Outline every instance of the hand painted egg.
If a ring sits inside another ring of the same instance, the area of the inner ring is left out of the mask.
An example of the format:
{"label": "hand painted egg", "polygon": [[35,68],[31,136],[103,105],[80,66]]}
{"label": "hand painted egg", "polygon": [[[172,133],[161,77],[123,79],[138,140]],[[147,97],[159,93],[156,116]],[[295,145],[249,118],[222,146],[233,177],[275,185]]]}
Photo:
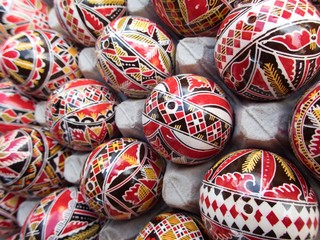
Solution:
{"label": "hand painted egg", "polygon": [[23,127],[30,127],[38,125],[37,121],[35,119],[35,115],[36,101],[32,98],[24,94],[15,87],[14,84],[9,81],[0,82],[0,132],[2,133]]}
{"label": "hand painted egg", "polygon": [[20,231],[20,228],[17,219],[17,212],[20,205],[25,200],[24,198],[7,191],[0,189],[0,238],[6,237],[14,234]]}
{"label": "hand painted egg", "polygon": [[320,16],[318,11],[310,2],[303,0],[292,1],[284,0],[265,0],[252,4],[241,4],[227,16],[220,27],[215,48],[215,61],[220,74],[227,86],[241,96],[254,100],[275,100],[285,98],[291,93],[296,91],[311,80],[318,71],[320,64]]}
{"label": "hand painted egg", "polygon": [[289,127],[289,138],[292,148],[297,159],[301,161],[314,175],[320,179],[320,83],[317,83],[309,89],[300,99],[296,104]]}
{"label": "hand painted egg", "polygon": [[64,176],[64,161],[71,153],[68,151],[56,141],[55,141],[48,130],[37,128],[21,128],[21,129],[10,131],[0,137],[0,148],[1,152],[0,159],[0,181],[4,189],[29,198],[34,198],[43,197],[47,195],[51,192],[62,187],[65,183]]}
{"label": "hand painted egg", "polygon": [[255,149],[245,149],[231,153],[220,160],[205,174],[200,191],[200,208],[202,219],[209,234],[214,239],[315,239],[319,228],[319,215],[318,202],[314,192],[297,168],[287,160],[273,153],[267,151]]}
{"label": "hand painted egg", "polygon": [[177,34],[183,37],[206,36],[215,36],[220,25],[222,21],[230,11],[236,5],[238,1],[232,0],[225,1],[217,0],[219,1],[201,0],[194,1],[186,0],[152,0],[155,10],[157,14],[166,25]]}
{"label": "hand painted egg", "polygon": [[29,30],[38,29],[49,29],[48,21],[49,7],[43,1],[39,0],[27,0],[29,1],[21,0],[0,0],[0,42],[4,41],[4,40],[21,32]]}
{"label": "hand painted egg", "polygon": [[88,157],[80,177],[80,189],[90,207],[103,218],[122,220],[130,219],[138,216],[152,208],[161,196],[163,177],[165,169],[164,161],[158,157],[146,143],[136,140],[128,138],[117,138],[109,141],[98,146]]}
{"label": "hand painted egg", "polygon": [[36,205],[27,218],[24,224],[20,235],[21,239],[75,239],[79,240],[98,239],[99,232],[101,227],[98,216],[95,212],[91,210],[84,200],[83,195],[74,187],[58,190],[45,197]]}
{"label": "hand painted egg", "polygon": [[133,98],[145,98],[157,84],[172,74],[174,67],[175,46],[171,38],[156,24],[145,18],[128,16],[129,17],[122,17],[112,22],[106,27],[101,35],[98,39],[96,46],[97,61],[97,66],[101,74],[108,84],[113,87],[116,91],[121,92],[127,96]]}
{"label": "hand painted egg", "polygon": [[199,164],[206,161],[211,157],[219,153],[224,147],[226,143],[230,138],[233,127],[233,110],[222,89],[215,83],[201,76],[190,74],[172,76],[166,79],[155,87],[150,96],[147,98],[142,118],[143,127],[145,135],[153,149],[159,154],[167,160],[180,164]]}
{"label": "hand painted egg", "polygon": [[20,33],[10,38],[3,44],[0,56],[0,66],[8,79],[12,81],[19,89],[26,93],[41,99],[47,99],[49,95],[52,91],[61,87],[67,81],[81,77],[82,75],[78,67],[78,52],[74,46],[68,41],[63,38],[61,34],[51,30],[32,30]]}
{"label": "hand painted egg", "polygon": [[118,131],[115,121],[115,108],[118,103],[116,97],[110,89],[100,82],[90,79],[78,79],[69,82],[53,93],[47,101],[46,120],[48,126],[54,138],[60,142],[63,145],[78,151],[90,151],[102,143],[110,139],[116,135]]}
{"label": "hand painted egg", "polygon": [[111,21],[121,17],[126,13],[127,0],[107,1],[96,1],[84,0],[80,1],[72,0],[56,0],[54,4],[54,8],[59,21],[64,30],[69,34],[71,38],[85,46],[94,46],[98,37],[99,37],[103,30]]}
{"label": "hand painted egg", "polygon": [[165,212],[167,213],[162,213],[153,218],[140,232],[136,239],[137,240],[144,240],[148,239],[152,240],[171,239],[179,239],[200,240],[204,240],[209,239],[203,226],[200,220],[196,217],[188,213],[184,212]]}

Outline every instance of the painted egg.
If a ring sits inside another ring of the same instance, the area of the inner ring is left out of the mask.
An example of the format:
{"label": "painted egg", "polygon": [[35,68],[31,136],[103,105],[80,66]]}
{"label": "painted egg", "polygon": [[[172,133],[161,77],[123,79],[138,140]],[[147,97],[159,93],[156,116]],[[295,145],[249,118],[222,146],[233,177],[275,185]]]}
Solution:
{"label": "painted egg", "polygon": [[163,177],[165,169],[164,161],[156,155],[146,143],[130,138],[117,138],[102,144],[92,151],[88,157],[80,177],[80,189],[90,207],[103,218],[122,220],[131,219],[140,215],[151,209],[161,196]]}
{"label": "painted egg", "polygon": [[25,200],[24,198],[7,191],[0,189],[0,238],[6,237],[14,234],[19,232],[20,228],[17,219],[17,212],[20,205]]}
{"label": "painted egg", "polygon": [[48,21],[49,7],[43,1],[39,0],[30,0],[26,1],[22,0],[0,0],[0,42],[4,41],[4,40],[21,32],[29,30],[38,29],[49,29]]}
{"label": "painted egg", "polygon": [[26,93],[41,99],[47,99],[52,91],[61,87],[67,81],[81,77],[82,75],[78,66],[78,52],[71,42],[64,39],[61,34],[51,30],[32,30],[20,33],[8,39],[2,46],[0,57],[0,66],[7,78],[11,81],[21,90]]}
{"label": "painted egg", "polygon": [[256,149],[245,149],[230,153],[230,154],[224,157],[208,170],[204,177],[200,191],[200,208],[202,219],[209,234],[214,239],[310,239],[314,239],[317,234],[319,226],[319,215],[318,202],[313,190],[297,168],[288,161],[278,155],[267,151]]}
{"label": "painted egg", "polygon": [[289,127],[289,138],[292,148],[297,159],[301,161],[314,175],[320,179],[320,83],[317,83],[309,89],[300,99],[296,104]]}
{"label": "painted egg", "polygon": [[58,19],[61,25],[65,31],[69,34],[71,38],[85,46],[95,46],[96,41],[99,36],[102,32],[104,27],[106,27],[111,21],[121,17],[126,13],[127,0],[107,1],[96,1],[84,0],[80,1],[72,0],[56,0],[54,4],[54,8]]}
{"label": "painted egg", "polygon": [[156,24],[146,18],[127,16],[129,17],[122,17],[112,22],[106,27],[101,35],[98,39],[96,46],[97,62],[97,66],[101,74],[108,84],[113,87],[116,91],[120,92],[131,98],[145,98],[158,83],[171,75],[174,69],[175,46],[169,35]]}
{"label": "painted egg", "polygon": [[35,119],[35,115],[36,101],[32,98],[24,94],[16,88],[12,82],[8,81],[0,82],[0,133],[2,133],[23,127],[30,127],[38,125],[37,121]]}
{"label": "painted egg", "polygon": [[90,79],[78,79],[69,82],[53,93],[47,101],[46,122],[54,138],[57,140],[63,145],[78,151],[90,151],[102,143],[110,139],[116,135],[118,131],[115,121],[115,107],[118,103],[116,96],[110,90],[110,89],[100,82]]}
{"label": "painted egg", "polygon": [[227,141],[230,139],[233,127],[233,110],[222,89],[215,83],[201,76],[190,74],[171,76],[155,87],[150,96],[147,98],[142,118],[143,127],[145,135],[150,144],[156,152],[166,159],[175,163],[182,164],[199,164],[206,161],[211,157],[219,153],[224,147]]}
{"label": "painted egg", "polygon": [[234,0],[223,1],[219,0],[218,1],[202,0],[193,1],[187,0],[152,0],[153,5],[157,14],[166,25],[177,34],[183,37],[208,36],[215,36],[220,25],[222,21],[230,11],[236,5],[238,1]]}
{"label": "painted egg", "polygon": [[82,194],[75,187],[71,187],[58,190],[45,197],[36,205],[27,218],[22,228],[20,239],[75,239],[79,240],[98,239],[99,232],[101,228],[100,222],[97,214],[89,208],[84,199]]}
{"label": "painted egg", "polygon": [[29,198],[37,198],[46,196],[51,192],[65,185],[64,174],[64,164],[65,160],[71,153],[68,151],[56,141],[53,138],[48,130],[37,128],[20,128],[22,129],[13,130],[6,133],[0,137],[0,148],[1,152],[0,159],[0,181],[4,189]]}
{"label": "painted egg", "polygon": [[144,240],[148,239],[152,240],[171,239],[179,239],[200,240],[204,240],[209,239],[203,226],[200,219],[188,213],[184,212],[167,212],[159,214],[155,217],[141,230],[139,234],[136,238],[136,240]]}
{"label": "painted egg", "polygon": [[320,16],[318,11],[309,1],[301,0],[290,1],[288,0],[266,0],[251,4],[241,4],[230,13],[225,19],[220,27],[215,48],[215,61],[220,74],[228,87],[241,96],[254,100],[259,100],[264,101],[282,99],[286,97],[291,93],[296,91],[311,80],[318,71],[320,66]]}

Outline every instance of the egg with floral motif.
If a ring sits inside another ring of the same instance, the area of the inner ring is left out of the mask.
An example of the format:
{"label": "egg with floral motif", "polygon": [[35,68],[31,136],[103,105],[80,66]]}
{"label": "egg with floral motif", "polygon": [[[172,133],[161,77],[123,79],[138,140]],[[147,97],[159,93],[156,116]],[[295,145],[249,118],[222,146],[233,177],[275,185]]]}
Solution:
{"label": "egg with floral motif", "polygon": [[233,9],[223,21],[219,29],[214,52],[215,56],[215,63],[221,77],[229,88],[242,97],[258,101],[267,101],[283,99],[300,89],[312,79],[320,69],[320,14],[310,1],[304,0],[289,1],[287,0],[265,0],[252,3],[250,1],[239,4],[237,8]]}
{"label": "egg with floral motif", "polygon": [[40,99],[47,99],[51,92],[61,87],[64,83],[83,76],[78,66],[78,52],[74,45],[63,37],[60,33],[52,30],[30,30],[15,35],[6,40],[1,47],[0,56],[0,68],[6,78],[13,82],[21,91]]}
{"label": "egg with floral motif", "polygon": [[268,151],[257,149],[243,149],[228,154],[215,163],[206,173],[203,179],[200,191],[200,200],[199,200],[201,216],[208,233],[212,239],[309,239],[315,239],[319,230],[319,214],[318,201],[314,191],[297,167],[283,157]]}

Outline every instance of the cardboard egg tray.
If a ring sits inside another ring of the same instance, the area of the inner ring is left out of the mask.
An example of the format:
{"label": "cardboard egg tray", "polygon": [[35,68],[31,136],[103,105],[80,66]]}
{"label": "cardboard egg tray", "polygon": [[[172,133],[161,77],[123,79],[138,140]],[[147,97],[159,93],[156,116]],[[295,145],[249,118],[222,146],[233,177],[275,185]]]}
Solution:
{"label": "cardboard egg tray", "polygon": [[[304,92],[318,80],[320,76],[316,76],[314,80],[304,87],[284,100],[268,102],[255,102],[238,97],[226,87],[218,74],[214,61],[214,54],[215,38],[205,37],[186,38],[180,39],[173,34],[155,15],[151,1],[145,0],[128,0],[128,14],[145,17],[160,24],[176,41],[176,67],[175,74],[192,73],[206,77],[219,84],[227,94],[234,111],[234,128],[231,139],[226,145],[223,151],[208,162],[200,165],[192,166],[179,165],[168,162],[164,177],[163,190],[163,199],[152,210],[137,218],[125,221],[108,220],[100,233],[100,239],[125,240],[134,239],[137,234],[148,222],[152,218],[159,213],[170,208],[182,209],[199,215],[199,191],[204,174],[222,156],[233,151],[248,148],[256,148],[271,151],[293,162],[300,169],[315,191],[319,200],[320,196],[319,181],[295,158],[288,139],[288,129],[295,104]],[[116,124],[124,137],[132,137],[144,140],[141,117],[145,99],[139,100],[123,98],[116,110]],[[103,81],[96,68],[95,48],[86,48],[81,51],[79,65],[85,77]],[[66,179],[71,183],[78,184],[81,169],[88,154],[78,153],[67,159],[65,170]],[[37,200],[25,202],[20,208],[18,214],[18,221],[21,226],[31,209],[36,204]],[[41,116],[45,104],[39,104],[38,121],[42,123]],[[54,29],[61,31],[56,21],[51,19],[51,24]]]}

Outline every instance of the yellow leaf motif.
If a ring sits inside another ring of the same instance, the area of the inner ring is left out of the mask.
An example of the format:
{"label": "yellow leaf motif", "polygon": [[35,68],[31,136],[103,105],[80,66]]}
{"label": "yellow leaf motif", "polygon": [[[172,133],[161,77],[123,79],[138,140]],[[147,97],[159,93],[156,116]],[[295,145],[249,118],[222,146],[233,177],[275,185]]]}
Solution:
{"label": "yellow leaf motif", "polygon": [[16,50],[21,51],[32,49],[33,46],[32,43],[28,42],[18,42],[20,43],[16,46],[15,47]]}
{"label": "yellow leaf motif", "polygon": [[253,171],[257,163],[261,160],[262,154],[262,150],[258,150],[250,153],[247,157],[242,166],[242,172],[249,172],[249,173]]}
{"label": "yellow leaf motif", "polygon": [[20,84],[26,83],[25,82],[26,80],[20,76],[20,75],[15,72],[11,70],[9,70],[9,73],[12,78]]}
{"label": "yellow leaf motif", "polygon": [[139,162],[137,162],[137,158],[134,156],[132,156],[128,154],[123,154],[122,158],[126,161],[131,165],[135,165]]}
{"label": "yellow leaf motif", "polygon": [[295,181],[294,173],[293,173],[292,169],[291,169],[283,158],[275,154],[273,154],[274,157],[279,164],[280,162],[280,164],[284,171],[287,176],[288,176],[289,180],[291,180]]}
{"label": "yellow leaf motif", "polygon": [[274,90],[279,96],[282,96],[288,93],[289,91],[289,90],[283,83],[281,78],[274,67],[271,63],[265,63],[263,67],[264,72],[267,79],[271,86]]}
{"label": "yellow leaf motif", "polygon": [[32,70],[33,68],[33,63],[25,60],[19,59],[15,59],[14,62],[17,66],[23,68],[23,69]]}

